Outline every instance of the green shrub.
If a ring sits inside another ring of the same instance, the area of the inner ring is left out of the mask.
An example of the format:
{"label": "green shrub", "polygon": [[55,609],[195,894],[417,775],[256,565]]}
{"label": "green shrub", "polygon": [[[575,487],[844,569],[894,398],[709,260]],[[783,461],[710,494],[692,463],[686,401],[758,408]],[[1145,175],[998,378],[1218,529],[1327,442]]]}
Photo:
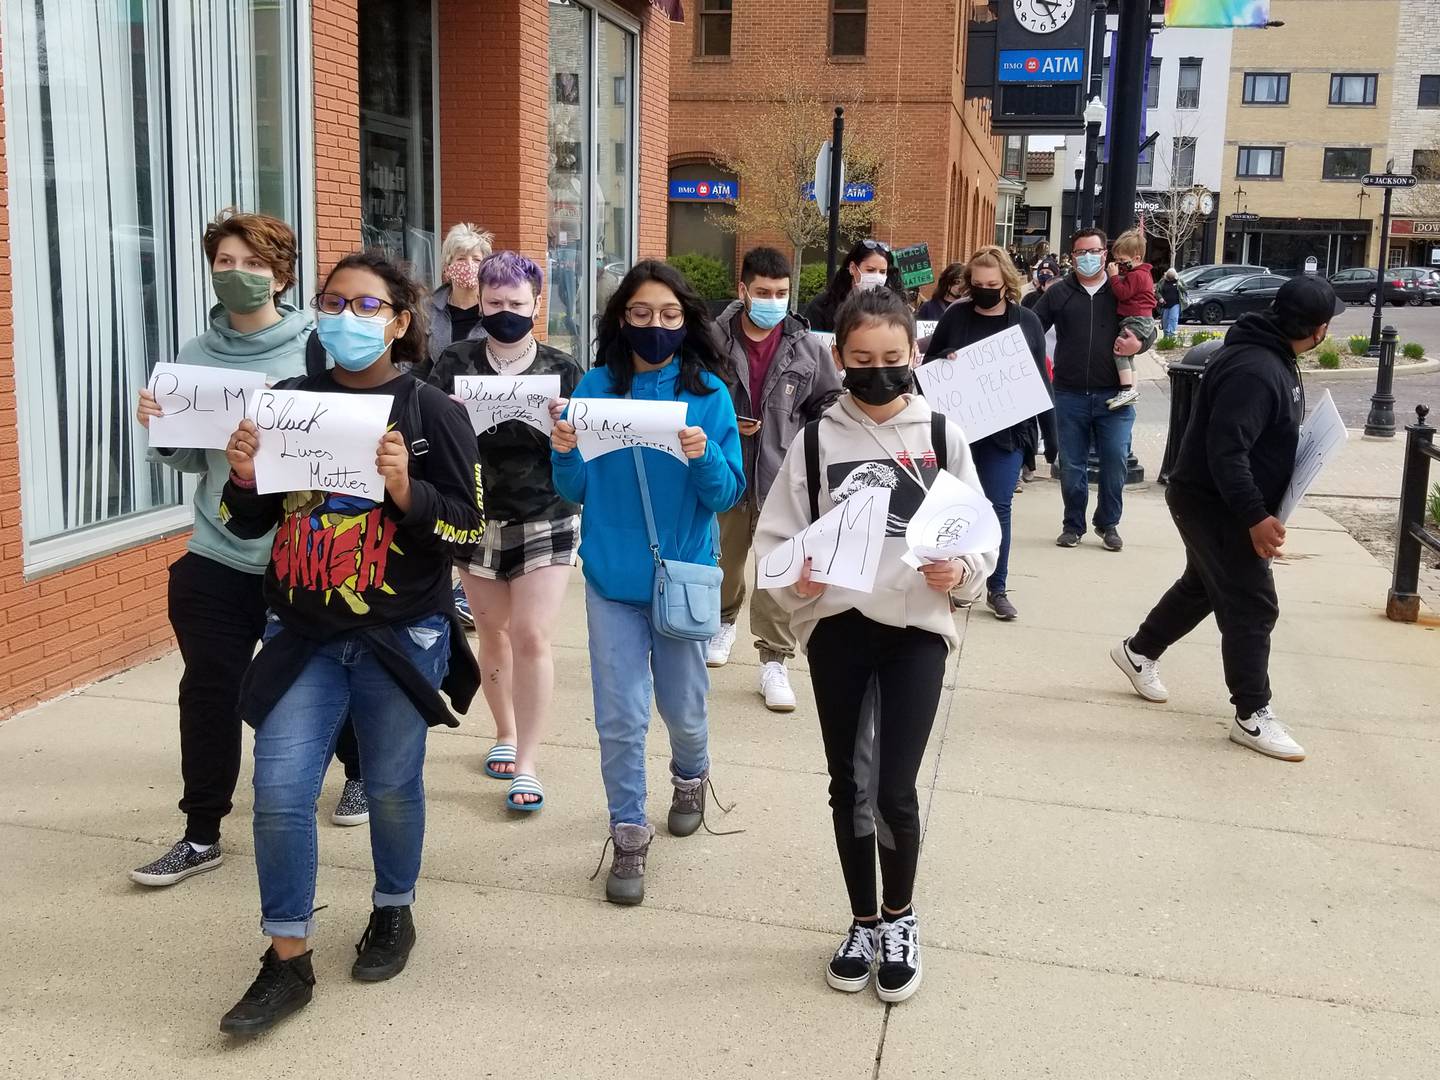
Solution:
{"label": "green shrub", "polygon": [[798,309],[802,311],[825,288],[826,282],[825,267],[823,263],[811,263],[802,265],[799,277],[798,292]]}
{"label": "green shrub", "polygon": [[671,256],[667,260],[686,280],[703,300],[720,300],[733,299],[736,295],[736,289],[729,267],[718,259],[704,254],[691,253]]}
{"label": "green shrub", "polygon": [[1407,342],[1402,347],[1402,355],[1408,359],[1415,360],[1419,360],[1423,358],[1425,354],[1424,346],[1416,342]]}
{"label": "green shrub", "polygon": [[1330,369],[1338,369],[1341,365],[1341,355],[1336,349],[1327,347],[1320,350],[1316,358],[1318,363],[1321,368]]}
{"label": "green shrub", "polygon": [[1190,345],[1193,346],[1220,337],[1219,333],[1208,331],[1197,331],[1192,336],[1190,340]]}
{"label": "green shrub", "polygon": [[1162,351],[1167,351],[1179,349],[1183,343],[1178,335],[1173,335],[1167,334],[1160,337],[1156,342],[1155,349]]}
{"label": "green shrub", "polygon": [[1351,335],[1348,340],[1349,349],[1353,356],[1364,356],[1368,351],[1370,342],[1368,336],[1364,335]]}
{"label": "green shrub", "polygon": [[1436,482],[1432,487],[1427,498],[1427,510],[1431,523],[1440,524],[1440,482]]}

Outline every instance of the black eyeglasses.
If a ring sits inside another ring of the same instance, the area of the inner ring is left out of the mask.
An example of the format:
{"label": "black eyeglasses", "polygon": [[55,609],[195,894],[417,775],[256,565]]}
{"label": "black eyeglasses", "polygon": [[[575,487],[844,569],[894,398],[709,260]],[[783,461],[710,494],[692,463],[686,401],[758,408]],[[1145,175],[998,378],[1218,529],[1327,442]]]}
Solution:
{"label": "black eyeglasses", "polygon": [[340,315],[348,308],[357,316],[363,318],[376,318],[383,307],[395,308],[389,301],[371,296],[361,296],[353,298],[347,298],[337,293],[329,292],[320,292],[312,299],[312,306],[322,313],[329,315]]}

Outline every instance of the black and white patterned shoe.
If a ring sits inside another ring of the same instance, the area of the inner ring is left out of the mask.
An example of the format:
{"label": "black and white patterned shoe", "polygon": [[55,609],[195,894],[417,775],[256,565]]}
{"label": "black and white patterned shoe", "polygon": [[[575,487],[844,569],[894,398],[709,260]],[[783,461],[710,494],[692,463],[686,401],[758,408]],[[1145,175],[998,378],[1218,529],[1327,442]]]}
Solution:
{"label": "black and white patterned shoe", "polygon": [[917,919],[913,913],[891,920],[884,914],[878,932],[878,953],[879,965],[875,977],[877,993],[881,1000],[892,1003],[904,1002],[918,989],[922,976],[918,927]]}
{"label": "black and white patterned shoe", "polygon": [[218,842],[202,853],[197,853],[186,840],[181,839],[164,856],[130,872],[131,879],[142,886],[160,887],[172,885],[194,875],[216,868],[223,863],[223,855]]}
{"label": "black and white patterned shoe", "polygon": [[367,823],[370,817],[367,797],[362,780],[347,779],[340,798],[332,814],[332,823],[341,826],[355,826]]}

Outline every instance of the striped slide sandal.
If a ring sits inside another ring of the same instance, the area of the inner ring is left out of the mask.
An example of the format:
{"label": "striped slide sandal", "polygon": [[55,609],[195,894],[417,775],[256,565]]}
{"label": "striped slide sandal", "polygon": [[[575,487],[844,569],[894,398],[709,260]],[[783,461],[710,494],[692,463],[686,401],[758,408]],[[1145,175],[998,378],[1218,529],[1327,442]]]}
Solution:
{"label": "striped slide sandal", "polygon": [[484,769],[487,775],[493,778],[504,780],[513,779],[514,773],[498,771],[494,766],[501,764],[508,764],[515,765],[517,754],[516,748],[513,744],[495,743],[485,758]]}
{"label": "striped slide sandal", "polygon": [[[522,812],[533,812],[541,809],[544,805],[544,790],[538,778],[530,774],[517,774],[510,783],[506,798],[507,807],[512,810]],[[539,801],[525,802],[518,801],[517,797],[522,795],[537,796]]]}

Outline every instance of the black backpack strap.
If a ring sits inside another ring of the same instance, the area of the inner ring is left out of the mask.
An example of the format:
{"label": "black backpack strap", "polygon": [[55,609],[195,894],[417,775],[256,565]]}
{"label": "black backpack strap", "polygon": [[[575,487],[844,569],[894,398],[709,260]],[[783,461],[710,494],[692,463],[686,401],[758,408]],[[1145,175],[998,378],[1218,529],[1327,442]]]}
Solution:
{"label": "black backpack strap", "polygon": [[931,439],[938,469],[942,471],[946,470],[948,466],[948,451],[947,418],[945,414],[937,410],[932,413],[932,430]]}
{"label": "black backpack strap", "polygon": [[819,500],[820,489],[819,462],[819,442],[818,427],[821,420],[815,420],[806,424],[803,430],[803,446],[810,511],[812,523],[820,518]]}
{"label": "black backpack strap", "polygon": [[423,476],[423,461],[417,463],[415,459],[424,457],[429,451],[428,441],[425,437],[420,404],[421,395],[426,389],[426,384],[417,379],[412,375],[413,385],[404,406],[404,432],[409,440],[408,449],[412,470],[417,468]]}
{"label": "black backpack strap", "polygon": [[324,374],[327,368],[327,358],[325,350],[319,339],[318,334],[312,330],[306,341],[305,356],[306,376],[312,378]]}

